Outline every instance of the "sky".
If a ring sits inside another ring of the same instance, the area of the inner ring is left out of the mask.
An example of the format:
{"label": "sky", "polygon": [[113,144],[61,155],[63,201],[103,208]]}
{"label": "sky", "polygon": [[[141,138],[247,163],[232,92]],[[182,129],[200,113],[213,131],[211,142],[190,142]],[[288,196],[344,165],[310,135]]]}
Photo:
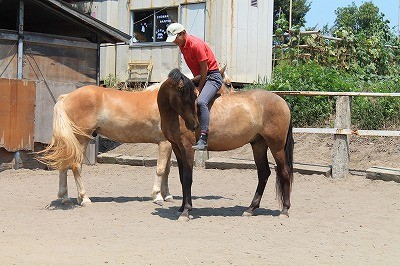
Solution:
{"label": "sky", "polygon": [[[313,27],[318,24],[320,29],[327,24],[332,27],[336,18],[334,11],[339,7],[346,7],[350,5],[354,2],[357,7],[361,6],[364,2],[370,2],[366,0],[308,0],[308,2],[312,2],[310,10],[305,17],[306,21],[306,27]],[[390,26],[391,28],[395,27],[395,32],[397,32],[398,27],[399,5],[399,0],[372,0],[373,4],[379,8],[380,12],[384,14],[386,19],[390,20]]]}

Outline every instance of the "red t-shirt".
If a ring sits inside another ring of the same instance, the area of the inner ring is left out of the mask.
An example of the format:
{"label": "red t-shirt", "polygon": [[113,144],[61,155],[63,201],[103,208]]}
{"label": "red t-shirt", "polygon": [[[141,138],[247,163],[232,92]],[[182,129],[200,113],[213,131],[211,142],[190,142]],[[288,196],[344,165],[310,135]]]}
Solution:
{"label": "red t-shirt", "polygon": [[212,51],[208,45],[204,41],[197,37],[192,35],[186,34],[186,41],[184,47],[179,47],[189,68],[194,76],[200,75],[200,69],[199,62],[207,61],[208,71],[216,70],[220,69],[219,68],[218,64]]}

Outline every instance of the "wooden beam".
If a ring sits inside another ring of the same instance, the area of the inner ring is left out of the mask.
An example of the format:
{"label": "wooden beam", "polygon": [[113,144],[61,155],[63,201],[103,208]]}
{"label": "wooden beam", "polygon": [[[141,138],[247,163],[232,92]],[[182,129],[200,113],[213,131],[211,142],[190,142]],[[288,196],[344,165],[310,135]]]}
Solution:
{"label": "wooden beam", "polygon": [[388,181],[394,181],[400,183],[400,169],[398,168],[394,168],[380,167],[374,166],[366,170],[366,177],[370,179]]}
{"label": "wooden beam", "polygon": [[400,97],[400,93],[382,93],[362,92],[330,92],[310,91],[270,91],[279,95],[283,95],[304,96],[357,96],[376,97]]}
{"label": "wooden beam", "polygon": [[324,134],[332,134],[347,135],[368,136],[383,136],[396,137],[400,137],[400,131],[396,131],[376,130],[356,130],[337,128],[293,128],[293,133],[303,133]]}

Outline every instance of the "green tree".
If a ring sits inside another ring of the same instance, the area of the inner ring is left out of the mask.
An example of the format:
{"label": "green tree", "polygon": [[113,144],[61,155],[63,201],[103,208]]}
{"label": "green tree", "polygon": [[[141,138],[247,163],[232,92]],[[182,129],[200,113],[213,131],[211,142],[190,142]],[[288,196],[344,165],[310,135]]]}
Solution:
{"label": "green tree", "polygon": [[[305,16],[310,9],[311,3],[310,3],[306,0],[293,0],[292,3],[292,25],[304,26],[306,21],[304,20]],[[274,3],[274,33],[277,28],[276,21],[281,17],[279,16],[283,13],[287,19],[289,18],[290,4],[290,0],[275,0]]]}
{"label": "green tree", "polygon": [[355,34],[362,33],[370,35],[374,35],[377,31],[381,32],[386,39],[391,37],[390,30],[390,21],[385,19],[384,14],[380,12],[378,7],[371,2],[367,2],[363,4],[358,8],[353,2],[351,6],[338,8],[335,12],[337,17],[334,25],[334,29],[342,29],[351,30]]}
{"label": "green tree", "polygon": [[[399,55],[398,49],[392,49],[391,46],[398,46],[399,42],[394,33],[390,29],[390,21],[385,19],[385,15],[378,10],[380,9],[371,2],[363,3],[359,8],[353,3],[347,7],[338,8],[335,12],[336,16],[335,24],[332,30],[336,36],[342,38],[347,45],[346,49],[352,52],[350,65],[350,69],[365,74],[390,75],[398,73],[399,69],[398,65]],[[347,36],[351,38],[350,42]]]}

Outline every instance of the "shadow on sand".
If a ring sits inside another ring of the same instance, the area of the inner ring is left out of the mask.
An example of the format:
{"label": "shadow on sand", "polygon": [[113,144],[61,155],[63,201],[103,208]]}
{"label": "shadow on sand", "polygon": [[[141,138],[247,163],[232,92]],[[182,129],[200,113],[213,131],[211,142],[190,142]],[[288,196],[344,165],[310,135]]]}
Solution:
{"label": "shadow on sand", "polygon": [[[211,216],[220,217],[241,217],[243,213],[248,207],[242,206],[234,206],[235,207],[203,208],[194,208],[190,213],[192,219],[198,219],[204,217],[213,217]],[[172,220],[177,220],[180,213],[178,211],[180,207],[174,206],[175,207],[163,208],[157,208],[151,213],[160,217]],[[262,208],[259,208],[254,211],[254,216],[271,216],[275,217],[280,215],[280,210],[274,210]]]}

